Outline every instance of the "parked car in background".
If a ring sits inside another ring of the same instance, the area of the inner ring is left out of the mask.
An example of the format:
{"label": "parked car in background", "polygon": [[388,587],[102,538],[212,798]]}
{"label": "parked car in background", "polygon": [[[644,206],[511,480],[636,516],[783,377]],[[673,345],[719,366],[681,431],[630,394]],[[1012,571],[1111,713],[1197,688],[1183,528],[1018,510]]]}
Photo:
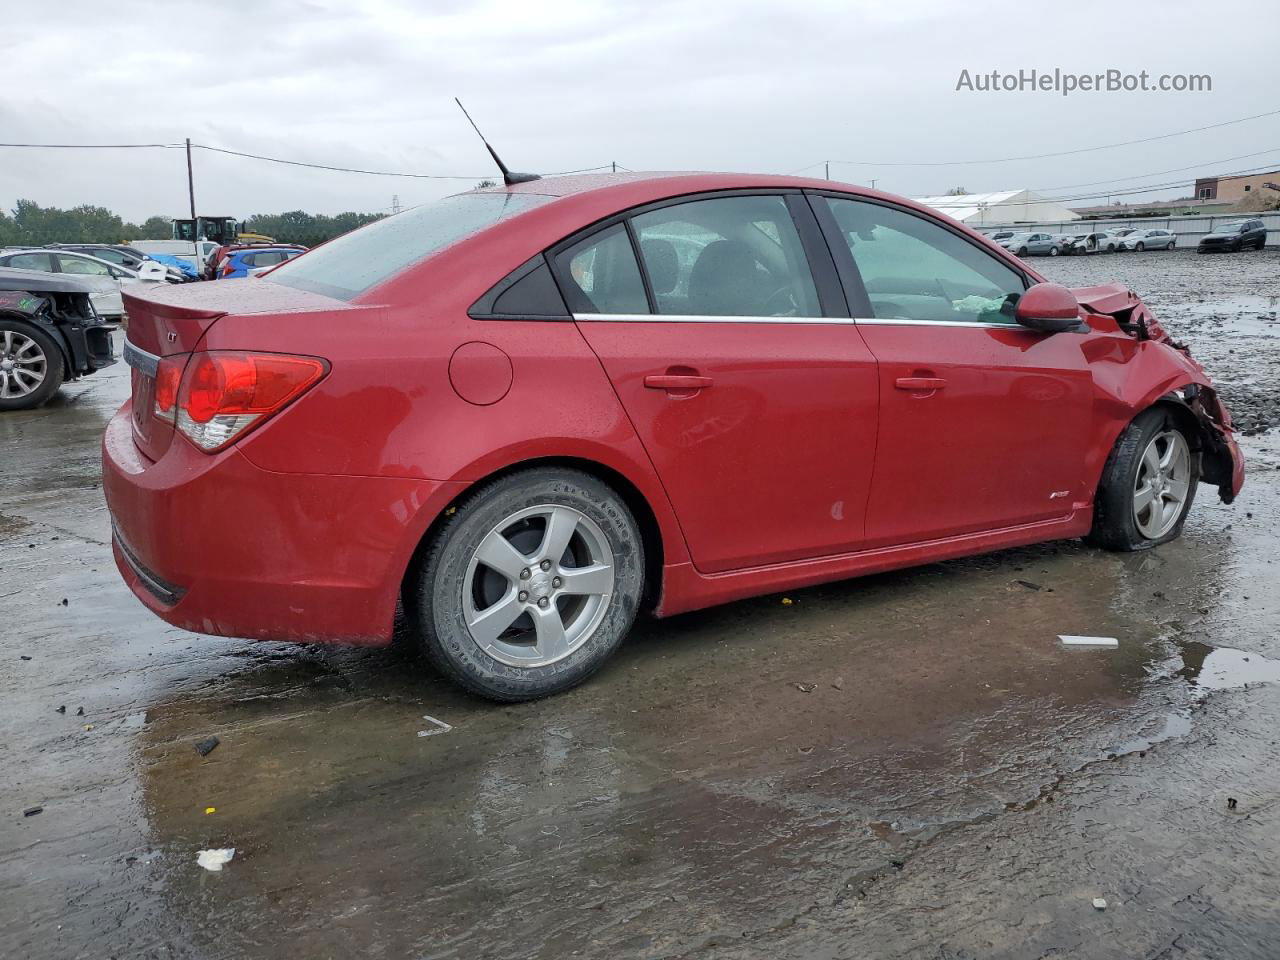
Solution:
{"label": "parked car in background", "polygon": [[[642,608],[664,616],[758,594],[1036,542],[1081,536],[1112,550],[1138,550],[1176,539],[1202,479],[1229,502],[1242,487],[1244,467],[1228,415],[1203,369],[1172,341],[1139,298],[1119,283],[1069,291],[964,226],[924,206],[829,180],[733,174],[567,176],[447,197],[343,235],[252,282],[153,287],[128,298],[132,397],[110,421],[103,443],[103,481],[120,575],[150,611],[184,629],[264,639],[388,644],[399,604],[433,664],[471,692],[503,701],[558,693],[588,678],[616,651]],[[684,259],[669,238],[681,237],[694,255]]]}
{"label": "parked car in background", "polygon": [[127,245],[87,244],[57,244],[45,244],[45,249],[55,249],[83,253],[129,269],[137,269],[149,257],[145,253]]}
{"label": "parked car in background", "polygon": [[1054,236],[1047,233],[1017,233],[1000,242],[1001,246],[1020,257],[1044,255],[1049,256],[1057,256],[1061,251],[1061,245]]}
{"label": "parked car in background", "polygon": [[1076,255],[1083,255],[1114,250],[1114,243],[1108,244],[1108,238],[1106,234],[1097,232],[1072,235],[1063,249],[1063,254]]}
{"label": "parked car in background", "polygon": [[1013,236],[1016,231],[1008,229],[1004,229],[1000,230],[996,230],[987,234],[991,240],[998,243]]}
{"label": "parked car in background", "polygon": [[117,326],[98,315],[91,304],[91,288],[83,279],[49,272],[0,268],[0,411],[28,409],[44,404],[65,381],[88,375],[115,362],[111,335]]}
{"label": "parked car in background", "polygon": [[1255,218],[1251,218],[1219,225],[1211,232],[1200,239],[1197,248],[1199,253],[1253,249],[1260,250],[1265,247],[1268,232],[1263,220]]}
{"label": "parked car in background", "polygon": [[287,247],[252,247],[245,249],[232,250],[221,262],[218,279],[227,279],[247,276],[250,271],[265,271],[305,252],[303,248]]}
{"label": "parked car in background", "polygon": [[1135,251],[1139,252],[1150,249],[1160,249],[1167,250],[1176,248],[1176,235],[1167,230],[1159,229],[1138,229],[1129,233],[1121,239],[1117,248],[1122,251]]}
{"label": "parked car in background", "polygon": [[66,250],[32,249],[0,252],[0,267],[64,274],[79,277],[88,286],[92,303],[97,313],[111,321],[116,322],[123,316],[122,287],[165,281],[164,267],[152,263],[153,270],[144,262],[140,271],[130,270],[91,256]]}
{"label": "parked car in background", "polygon": [[[309,249],[298,243],[256,242],[229,244],[218,247],[210,256],[205,273],[206,279],[218,279],[228,275],[224,272],[227,261],[233,253],[249,251],[292,251],[294,256]],[[291,257],[276,258],[268,257],[261,264],[256,261],[250,265],[242,265],[247,270],[260,266],[273,266]]]}

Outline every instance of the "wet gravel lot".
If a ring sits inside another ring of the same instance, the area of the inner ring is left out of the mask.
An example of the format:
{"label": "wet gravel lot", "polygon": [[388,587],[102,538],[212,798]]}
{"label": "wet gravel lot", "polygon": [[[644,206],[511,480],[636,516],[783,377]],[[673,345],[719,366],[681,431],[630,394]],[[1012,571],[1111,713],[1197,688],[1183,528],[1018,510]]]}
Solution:
{"label": "wet gravel lot", "polygon": [[[1035,261],[1050,278],[1075,286],[1118,279],[1133,286],[1208,368],[1244,430],[1250,480],[1235,506],[1200,496],[1181,541],[1149,553],[1119,556],[1064,542],[841,583],[641,625],[618,657],[589,685],[549,701],[501,708],[469,699],[432,675],[410,652],[259,644],[192,636],[152,618],[121,584],[111,561],[95,444],[129,386],[124,367],[68,387],[46,409],[0,418],[0,833],[0,957],[861,958],[1272,958],[1280,954],[1280,548],[1280,434],[1277,423],[1280,255],[1269,252],[1205,257],[1183,252]],[[1057,633],[1117,636],[1118,650],[1063,649]],[[197,866],[197,851],[228,846],[237,853],[219,874]],[[203,757],[193,745],[212,736],[220,743]]]}

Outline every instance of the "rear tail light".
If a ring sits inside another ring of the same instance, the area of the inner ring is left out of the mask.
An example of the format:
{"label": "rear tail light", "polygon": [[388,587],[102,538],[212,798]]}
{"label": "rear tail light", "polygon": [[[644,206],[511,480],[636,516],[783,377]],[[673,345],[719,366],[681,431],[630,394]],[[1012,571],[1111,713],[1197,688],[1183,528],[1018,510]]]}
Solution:
{"label": "rear tail light", "polygon": [[227,260],[222,263],[222,277],[224,278],[233,273],[235,268],[230,259]]}
{"label": "rear tail light", "polygon": [[178,394],[183,370],[187,360],[187,354],[161,358],[156,372],[154,388],[154,414],[158,419],[171,424],[175,422]]}
{"label": "rear tail light", "polygon": [[211,452],[221,449],[282,409],[320,380],[329,371],[325,360],[313,357],[233,351],[207,351],[180,358],[164,358],[157,372],[155,399],[156,416],[175,424],[176,428],[201,450]]}

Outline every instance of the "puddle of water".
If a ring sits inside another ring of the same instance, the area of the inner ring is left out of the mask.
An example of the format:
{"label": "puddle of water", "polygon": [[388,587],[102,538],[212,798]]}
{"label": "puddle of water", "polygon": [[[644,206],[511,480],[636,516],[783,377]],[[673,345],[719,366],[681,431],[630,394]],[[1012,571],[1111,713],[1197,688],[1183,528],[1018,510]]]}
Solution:
{"label": "puddle of water", "polygon": [[1182,645],[1181,655],[1184,665],[1176,674],[1189,683],[1198,697],[1203,697],[1210,691],[1240,688],[1249,684],[1280,682],[1280,661],[1271,660],[1258,654],[1225,647],[1214,647],[1195,640]]}

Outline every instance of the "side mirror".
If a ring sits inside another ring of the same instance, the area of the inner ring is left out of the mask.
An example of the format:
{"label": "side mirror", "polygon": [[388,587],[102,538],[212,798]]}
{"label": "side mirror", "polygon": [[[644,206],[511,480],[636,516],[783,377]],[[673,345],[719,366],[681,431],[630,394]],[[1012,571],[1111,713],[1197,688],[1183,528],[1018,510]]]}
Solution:
{"label": "side mirror", "polygon": [[1080,317],[1080,306],[1075,296],[1064,286],[1052,283],[1039,283],[1031,287],[1019,298],[1015,311],[1015,318],[1018,323],[1031,329],[1049,333],[1076,331],[1087,329]]}

